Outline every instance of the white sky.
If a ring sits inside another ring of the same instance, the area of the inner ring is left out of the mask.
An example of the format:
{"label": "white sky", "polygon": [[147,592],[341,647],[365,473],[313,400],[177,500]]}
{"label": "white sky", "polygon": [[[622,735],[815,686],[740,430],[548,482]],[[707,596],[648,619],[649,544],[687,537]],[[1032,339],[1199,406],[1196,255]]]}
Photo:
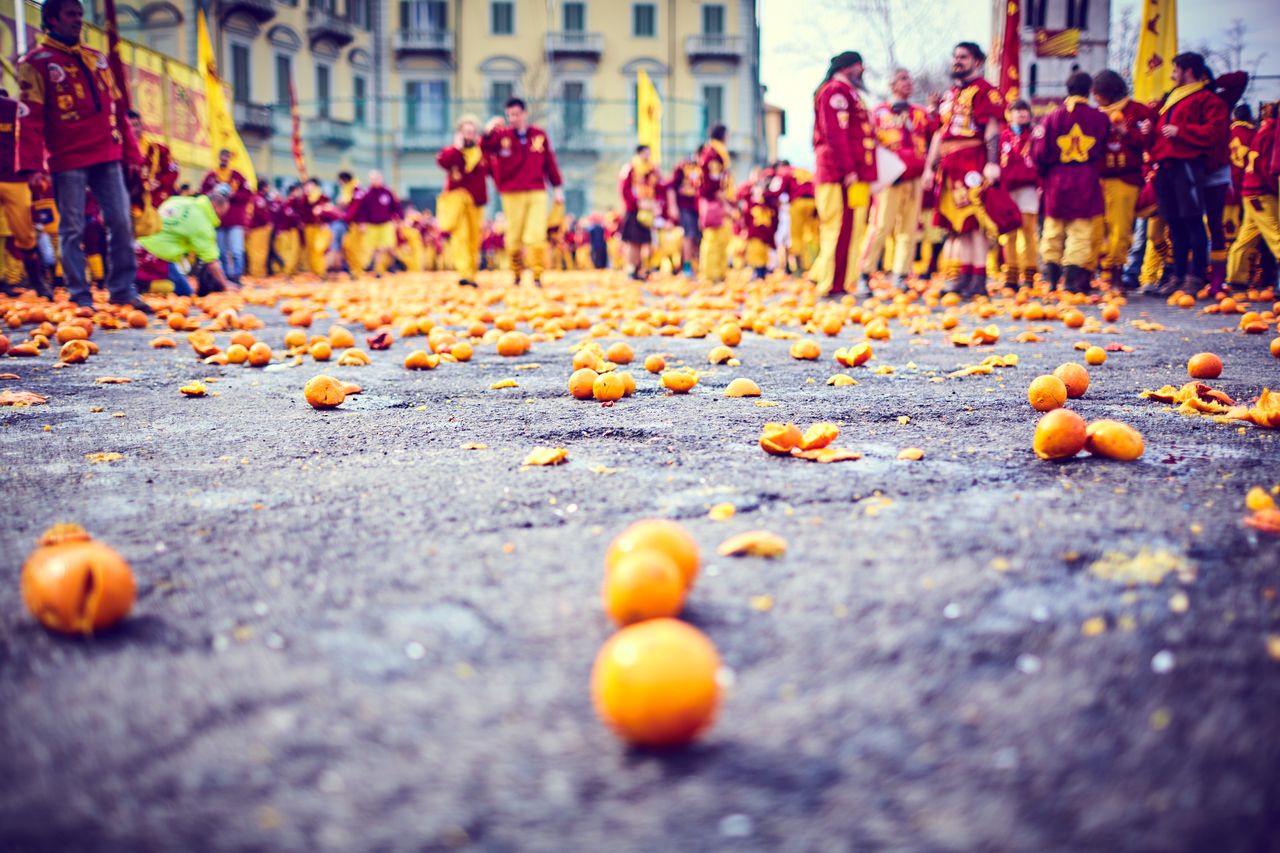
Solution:
{"label": "white sky", "polygon": [[[851,14],[846,22],[837,15],[817,16],[815,6],[838,7],[842,0],[760,0],[762,80],[768,89],[765,99],[787,111],[787,133],[780,142],[780,156],[800,165],[811,165],[812,93],[820,81],[830,57],[843,50],[859,50],[868,64],[867,83],[874,101],[883,97],[888,60],[875,30]],[[897,63],[912,69],[937,69],[948,59],[951,47],[958,41],[974,41],[988,49],[991,41],[991,6],[990,0],[894,0],[903,22],[897,29],[908,32],[895,47]],[[1212,44],[1223,42],[1223,32],[1239,17],[1250,27],[1246,40],[1246,58],[1265,53],[1259,73],[1280,75],[1280,3],[1269,0],[1181,0],[1178,11],[1180,36],[1184,43],[1207,40]],[[1280,80],[1258,81],[1248,94],[1251,101],[1280,98]],[[1113,0],[1113,20],[1118,19],[1121,9],[1130,6],[1140,11],[1142,0]],[[924,93],[917,91],[917,99],[923,101]]]}

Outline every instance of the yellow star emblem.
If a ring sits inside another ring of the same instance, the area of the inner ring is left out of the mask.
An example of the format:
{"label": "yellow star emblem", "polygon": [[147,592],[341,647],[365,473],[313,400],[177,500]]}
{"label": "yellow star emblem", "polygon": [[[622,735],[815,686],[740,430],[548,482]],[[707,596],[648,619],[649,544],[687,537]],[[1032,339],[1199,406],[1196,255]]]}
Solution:
{"label": "yellow star emblem", "polygon": [[1066,163],[1077,162],[1084,163],[1088,162],[1090,149],[1095,145],[1097,140],[1084,134],[1079,124],[1073,124],[1069,133],[1056,139],[1060,149],[1060,163]]}

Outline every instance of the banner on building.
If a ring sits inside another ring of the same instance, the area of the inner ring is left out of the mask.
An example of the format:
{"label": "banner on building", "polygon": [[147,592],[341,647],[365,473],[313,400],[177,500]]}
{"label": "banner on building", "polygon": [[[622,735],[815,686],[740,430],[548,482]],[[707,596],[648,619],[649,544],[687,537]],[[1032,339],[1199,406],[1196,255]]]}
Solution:
{"label": "banner on building", "polygon": [[1007,0],[1005,8],[1005,19],[997,54],[999,62],[999,73],[998,88],[1007,110],[1020,96],[1020,60],[1021,0]]}
{"label": "banner on building", "polygon": [[1133,72],[1133,98],[1144,103],[1159,100],[1172,86],[1170,78],[1173,58],[1177,53],[1178,36],[1177,31],[1176,0],[1144,0],[1138,44]]}
{"label": "banner on building", "polygon": [[1035,38],[1036,56],[1040,58],[1072,58],[1078,56],[1081,32],[1078,28],[1060,29],[1037,28],[1035,32]]}

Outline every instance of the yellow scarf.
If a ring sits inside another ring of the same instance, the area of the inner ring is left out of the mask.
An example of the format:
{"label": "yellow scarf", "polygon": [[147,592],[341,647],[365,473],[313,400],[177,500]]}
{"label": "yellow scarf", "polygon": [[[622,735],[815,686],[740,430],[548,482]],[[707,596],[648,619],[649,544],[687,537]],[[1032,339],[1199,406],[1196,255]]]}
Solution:
{"label": "yellow scarf", "polygon": [[482,159],[483,153],[479,145],[468,147],[463,147],[460,149],[464,161],[465,171],[469,172],[473,171]]}
{"label": "yellow scarf", "polygon": [[1076,106],[1087,103],[1087,98],[1082,96],[1068,96],[1063,103],[1068,113],[1072,112]]}
{"label": "yellow scarf", "polygon": [[730,163],[730,156],[726,145],[721,141],[712,139],[708,141],[708,145],[715,151],[723,162],[727,173]]}
{"label": "yellow scarf", "polygon": [[632,158],[631,164],[633,180],[644,180],[652,170],[652,163],[637,155]]}
{"label": "yellow scarf", "polygon": [[1182,100],[1204,89],[1208,86],[1208,81],[1196,81],[1198,82],[1177,87],[1171,92],[1160,109],[1160,114],[1163,115],[1174,106]]}
{"label": "yellow scarf", "polygon": [[1126,97],[1107,106],[1100,106],[1099,109],[1111,116],[1115,114],[1121,113],[1130,102],[1132,98]]}

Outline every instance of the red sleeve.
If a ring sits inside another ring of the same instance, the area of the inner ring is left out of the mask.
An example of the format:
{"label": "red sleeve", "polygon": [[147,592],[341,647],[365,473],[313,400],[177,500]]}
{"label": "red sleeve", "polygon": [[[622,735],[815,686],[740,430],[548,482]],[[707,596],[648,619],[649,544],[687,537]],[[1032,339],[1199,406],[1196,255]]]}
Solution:
{"label": "red sleeve", "polygon": [[[1273,119],[1273,123],[1268,127],[1268,135],[1270,138],[1267,142],[1271,148],[1271,153],[1267,170],[1273,182],[1280,176],[1280,146],[1276,146],[1274,143],[1276,125]],[[1255,137],[1255,144],[1257,144],[1257,137]],[[1263,160],[1260,154],[1259,161]]]}
{"label": "red sleeve", "polygon": [[632,183],[632,170],[629,165],[622,172],[619,179],[619,192],[624,205],[627,209],[631,209],[635,204],[636,200]]}
{"label": "red sleeve", "polygon": [[161,146],[158,161],[158,170],[159,174],[155,176],[160,185],[161,190],[168,196],[174,193],[179,176],[179,168],[167,146]]}
{"label": "red sleeve", "polygon": [[[827,91],[820,94],[815,117],[826,145],[831,151],[833,163],[842,175],[846,175],[857,170],[856,154],[853,150],[850,127],[853,117],[852,106],[847,95],[838,91]],[[842,128],[839,113],[844,113],[846,118]]]}
{"label": "red sleeve", "polygon": [[200,190],[201,194],[206,194],[216,187],[218,183],[217,177],[214,172],[208,172],[204,178],[201,185]]}
{"label": "red sleeve", "polygon": [[1004,107],[997,88],[992,87],[980,87],[985,89],[985,92],[981,92],[974,98],[973,107],[973,116],[974,124],[985,131],[985,127],[990,120],[995,119],[998,123],[1003,120]]}
{"label": "red sleeve", "polygon": [[1228,126],[1228,109],[1226,103],[1216,96],[1199,98],[1200,104],[1197,115],[1193,116],[1191,121],[1184,122],[1178,125],[1178,137],[1191,146],[1198,148],[1211,148],[1219,143]]}
{"label": "red sleeve", "polygon": [[463,163],[461,154],[456,147],[450,147],[442,148],[437,155],[436,161],[439,166],[447,171],[460,167]]}
{"label": "red sleeve", "polygon": [[500,142],[503,135],[506,131],[502,128],[495,128],[494,130],[483,135],[480,141],[480,145],[483,152],[488,155],[493,156],[497,154],[500,148]]}
{"label": "red sleeve", "polygon": [[1257,150],[1258,154],[1254,161],[1254,170],[1261,173],[1262,180],[1274,191],[1280,174],[1280,147],[1275,146],[1276,126],[1273,122],[1264,132],[1255,134],[1253,148]]}
{"label": "red sleeve", "polygon": [[1130,103],[1137,108],[1130,110],[1130,114],[1125,119],[1127,126],[1126,131],[1121,140],[1122,144],[1126,146],[1140,148],[1145,146],[1146,138],[1138,126],[1141,121],[1151,119],[1150,110],[1134,101]]}
{"label": "red sleeve", "polygon": [[553,188],[559,188],[563,183],[562,178],[554,152],[549,139],[547,139],[544,163],[544,174],[547,179]]}
{"label": "red sleeve", "polygon": [[404,219],[403,208],[400,199],[393,193],[391,194],[392,200],[392,215],[394,219]]}
{"label": "red sleeve", "polygon": [[45,167],[45,119],[44,80],[42,71],[29,61],[19,63],[20,106],[18,111],[20,120],[17,138],[17,167],[19,171],[43,171]]}

